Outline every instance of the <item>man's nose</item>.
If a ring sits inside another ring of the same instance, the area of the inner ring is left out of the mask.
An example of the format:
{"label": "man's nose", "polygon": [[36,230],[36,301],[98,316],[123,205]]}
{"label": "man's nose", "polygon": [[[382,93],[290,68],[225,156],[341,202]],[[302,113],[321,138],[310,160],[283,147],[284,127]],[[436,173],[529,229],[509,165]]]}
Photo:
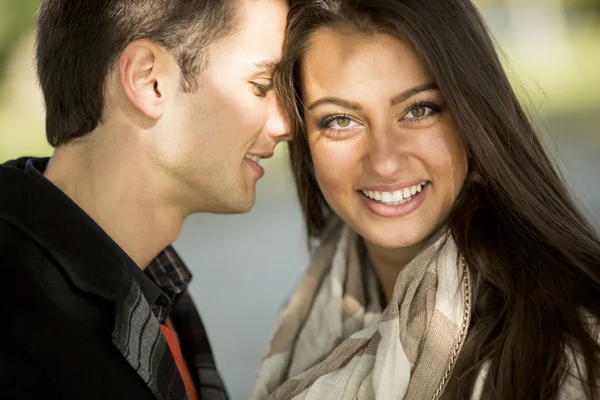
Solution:
{"label": "man's nose", "polygon": [[292,139],[291,130],[291,124],[282,106],[280,99],[276,95],[273,100],[270,118],[269,119],[267,128],[268,130],[268,134],[277,142],[288,141]]}

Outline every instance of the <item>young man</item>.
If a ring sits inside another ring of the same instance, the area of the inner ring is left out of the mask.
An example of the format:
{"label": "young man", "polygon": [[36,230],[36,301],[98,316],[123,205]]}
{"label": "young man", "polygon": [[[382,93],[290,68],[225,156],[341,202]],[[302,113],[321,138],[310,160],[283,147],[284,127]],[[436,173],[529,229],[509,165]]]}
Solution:
{"label": "young man", "polygon": [[271,78],[280,56],[287,11],[285,0],[42,0],[38,15],[37,68],[46,103],[47,139],[56,148],[51,159],[24,158],[0,165],[0,385],[3,399],[227,399],[200,317],[186,289],[191,275],[169,244],[176,239],[187,216],[195,212],[238,213],[249,211],[255,200],[255,183],[264,173],[258,161],[271,156],[277,143],[288,139],[288,126],[271,87]]}

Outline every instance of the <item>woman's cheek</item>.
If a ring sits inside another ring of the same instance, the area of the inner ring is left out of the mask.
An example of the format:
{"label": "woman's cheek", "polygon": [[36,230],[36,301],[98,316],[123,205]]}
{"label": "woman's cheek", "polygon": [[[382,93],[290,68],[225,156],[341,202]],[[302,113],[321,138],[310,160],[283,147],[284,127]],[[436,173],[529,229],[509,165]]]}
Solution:
{"label": "woman's cheek", "polygon": [[355,176],[359,162],[358,152],[348,143],[340,141],[322,141],[311,146],[311,151],[317,180],[326,198],[333,198],[342,194],[353,191],[352,186],[354,181],[356,181]]}

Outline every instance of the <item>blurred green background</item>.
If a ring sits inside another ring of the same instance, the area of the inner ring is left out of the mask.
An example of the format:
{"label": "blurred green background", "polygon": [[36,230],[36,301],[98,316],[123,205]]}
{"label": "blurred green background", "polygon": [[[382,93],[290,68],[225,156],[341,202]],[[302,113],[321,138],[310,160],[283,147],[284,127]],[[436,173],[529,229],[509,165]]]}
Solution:
{"label": "blurred green background", "polygon": [[[200,214],[189,217],[175,246],[196,275],[190,290],[198,303],[212,342],[219,366],[233,400],[247,398],[254,379],[254,373],[265,350],[277,313],[284,298],[288,297],[307,264],[309,256],[305,245],[302,219],[285,154],[286,146],[278,146],[277,156],[264,163],[266,174],[258,183],[256,205],[249,214],[232,216]],[[596,227],[600,226],[600,0],[476,0],[497,42],[499,50],[514,87],[537,124],[545,144],[566,178],[568,186]],[[0,162],[24,155],[50,155],[52,150],[45,142],[43,102],[40,95],[33,66],[32,51],[37,0],[0,0],[0,143]]]}
{"label": "blurred green background", "polygon": [[[475,0],[476,4],[480,7],[496,39],[506,67],[515,88],[536,119],[547,127],[552,136],[568,134],[577,136],[586,145],[591,141],[593,145],[598,146],[599,135],[595,131],[595,115],[600,109],[600,0]],[[52,150],[46,145],[44,137],[43,106],[37,86],[31,53],[35,23],[35,14],[38,4],[37,0],[0,0],[0,90],[3,95],[0,99],[0,161],[24,154],[47,155]],[[583,118],[576,128],[567,132],[553,129],[554,122],[558,124],[578,118]],[[589,127],[583,120],[590,118]]]}

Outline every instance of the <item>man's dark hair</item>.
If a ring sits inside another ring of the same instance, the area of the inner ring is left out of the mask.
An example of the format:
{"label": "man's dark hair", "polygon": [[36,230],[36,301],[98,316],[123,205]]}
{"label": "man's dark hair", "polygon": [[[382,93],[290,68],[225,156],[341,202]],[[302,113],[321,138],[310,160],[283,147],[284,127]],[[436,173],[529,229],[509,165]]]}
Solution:
{"label": "man's dark hair", "polygon": [[181,85],[183,91],[190,92],[196,90],[196,80],[206,61],[206,48],[212,42],[231,33],[235,26],[235,0],[42,0],[38,13],[38,27],[36,45],[37,71],[46,106],[46,132],[49,143],[53,146],[59,146],[75,138],[82,137],[96,128],[102,121],[105,98],[105,80],[120,54],[129,43],[138,39],[148,39],[172,53],[180,66],[182,74]]}

